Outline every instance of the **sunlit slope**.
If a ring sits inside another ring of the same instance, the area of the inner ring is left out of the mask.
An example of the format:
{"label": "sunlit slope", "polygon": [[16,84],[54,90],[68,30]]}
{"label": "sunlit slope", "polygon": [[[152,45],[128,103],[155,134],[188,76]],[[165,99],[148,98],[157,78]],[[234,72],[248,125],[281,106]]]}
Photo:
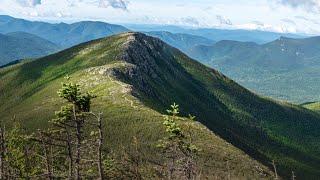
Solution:
{"label": "sunlit slope", "polygon": [[310,102],[312,103],[308,103],[302,104],[302,106],[308,109],[318,112],[320,112],[320,102]]}

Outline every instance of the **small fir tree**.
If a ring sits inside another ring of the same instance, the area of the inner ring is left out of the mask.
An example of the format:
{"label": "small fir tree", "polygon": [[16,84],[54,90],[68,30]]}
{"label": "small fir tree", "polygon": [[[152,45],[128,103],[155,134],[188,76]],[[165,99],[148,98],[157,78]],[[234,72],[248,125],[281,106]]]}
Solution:
{"label": "small fir tree", "polygon": [[[163,139],[162,139],[158,145],[162,150],[167,160],[165,167],[166,167],[166,171],[165,175],[170,179],[182,178],[187,179],[194,179],[196,176],[196,168],[195,157],[199,150],[192,142],[192,138],[191,129],[188,124],[187,133],[183,131],[181,127],[178,123],[179,119],[183,118],[178,117],[179,113],[179,105],[174,103],[171,107],[171,109],[167,110],[169,115],[164,117],[163,125],[165,126],[166,132],[168,135]],[[190,122],[195,120],[194,115],[189,117]]]}

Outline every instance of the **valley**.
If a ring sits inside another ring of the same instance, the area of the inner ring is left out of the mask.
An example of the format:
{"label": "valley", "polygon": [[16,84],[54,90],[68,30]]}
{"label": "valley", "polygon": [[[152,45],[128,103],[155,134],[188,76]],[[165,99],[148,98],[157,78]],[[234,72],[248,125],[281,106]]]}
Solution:
{"label": "valley", "polygon": [[217,69],[245,87],[257,93],[268,97],[272,97],[280,100],[292,102],[298,104],[306,102],[318,100],[320,96],[319,91],[319,62],[319,37],[314,37],[303,39],[294,39],[282,37],[277,40],[261,45],[249,42],[225,41],[221,41],[211,46],[200,45],[185,51],[188,55],[209,66]]}

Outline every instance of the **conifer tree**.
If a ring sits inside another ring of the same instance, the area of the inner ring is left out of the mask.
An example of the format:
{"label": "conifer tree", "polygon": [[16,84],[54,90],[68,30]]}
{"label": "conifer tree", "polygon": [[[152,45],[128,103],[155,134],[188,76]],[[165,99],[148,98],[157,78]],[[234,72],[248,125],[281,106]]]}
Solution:
{"label": "conifer tree", "polygon": [[[91,112],[91,100],[96,97],[89,92],[83,93],[81,90],[80,85],[70,82],[70,76],[65,78],[69,81],[62,84],[62,88],[58,92],[60,97],[66,100],[67,104],[61,107],[60,111],[56,112],[56,118],[51,121],[53,128],[49,131],[40,133],[38,136],[38,142],[42,143],[43,151],[46,154],[43,154],[46,166],[46,173],[53,177],[63,177],[71,179],[93,178],[104,179],[103,162],[104,158],[103,153],[103,135],[102,112],[97,115]],[[67,159],[67,163],[62,164],[58,161],[52,162],[52,158],[58,159],[64,157]],[[60,172],[53,175],[53,167],[57,168],[56,172]],[[55,153],[49,150],[53,148]],[[67,173],[65,169],[69,169]]]}
{"label": "conifer tree", "polygon": [[91,111],[91,100],[96,97],[89,92],[83,93],[81,90],[80,85],[70,82],[70,77],[67,77],[68,82],[62,84],[62,88],[58,92],[59,96],[66,100],[66,105],[62,106],[60,111],[56,112],[56,118],[50,121],[52,127],[46,130],[39,130],[29,136],[19,122],[13,120],[14,124],[10,130],[6,131],[1,121],[0,124],[0,179],[96,179],[106,179],[105,168],[106,159],[103,148],[104,140],[102,113],[96,114]]}
{"label": "conifer tree", "polygon": [[[167,170],[166,175],[169,179],[173,179],[185,177],[183,178],[188,179],[194,179],[196,175],[195,157],[199,150],[192,142],[192,135],[189,133],[190,129],[188,126],[187,133],[185,133],[181,126],[178,123],[180,117],[178,117],[179,113],[179,105],[174,103],[171,107],[171,109],[167,110],[169,115],[164,117],[163,125],[165,126],[166,131],[168,135],[164,139],[163,138],[157,146],[163,149],[163,153],[168,160],[165,166]],[[194,121],[196,117],[190,116],[189,120]]]}
{"label": "conifer tree", "polygon": [[[69,177],[73,177],[80,180],[83,175],[80,173],[91,173],[91,169],[86,172],[83,168],[85,167],[85,163],[91,163],[94,161],[89,157],[92,147],[88,146],[92,142],[90,138],[84,133],[88,131],[89,124],[94,122],[89,122],[92,118],[88,117],[93,113],[90,113],[91,101],[95,96],[88,92],[82,94],[79,84],[75,84],[71,82],[67,82],[62,84],[62,88],[58,92],[59,96],[67,101],[68,105],[62,107],[60,111],[57,114],[57,118],[53,122],[55,126],[60,128],[60,130],[64,133],[66,142],[67,151],[69,162]],[[65,78],[69,81],[70,77]],[[100,116],[98,122],[101,122]],[[85,144],[88,148],[83,147]],[[100,171],[103,168],[99,168]],[[98,125],[100,128],[101,124]],[[101,163],[98,164],[101,165]]]}
{"label": "conifer tree", "polygon": [[31,136],[26,134],[25,130],[19,122],[14,122],[14,126],[11,130],[4,134],[5,140],[5,149],[6,155],[5,153],[6,172],[6,176],[10,179],[15,179],[19,178],[26,179],[32,179],[41,176],[41,167],[38,165],[41,164],[41,159],[35,155],[38,150],[39,150],[39,146],[31,140]]}

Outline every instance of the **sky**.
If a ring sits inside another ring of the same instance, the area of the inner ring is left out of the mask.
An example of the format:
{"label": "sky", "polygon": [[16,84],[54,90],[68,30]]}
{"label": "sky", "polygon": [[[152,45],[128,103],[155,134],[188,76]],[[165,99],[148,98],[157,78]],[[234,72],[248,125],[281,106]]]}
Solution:
{"label": "sky", "polygon": [[320,35],[320,0],[0,0],[0,14],[9,15],[20,18],[53,22],[73,22],[83,20],[90,20],[101,21],[120,24],[153,24],[172,25],[187,26],[195,28],[215,28],[240,29],[261,30],[288,33],[300,33]]}

